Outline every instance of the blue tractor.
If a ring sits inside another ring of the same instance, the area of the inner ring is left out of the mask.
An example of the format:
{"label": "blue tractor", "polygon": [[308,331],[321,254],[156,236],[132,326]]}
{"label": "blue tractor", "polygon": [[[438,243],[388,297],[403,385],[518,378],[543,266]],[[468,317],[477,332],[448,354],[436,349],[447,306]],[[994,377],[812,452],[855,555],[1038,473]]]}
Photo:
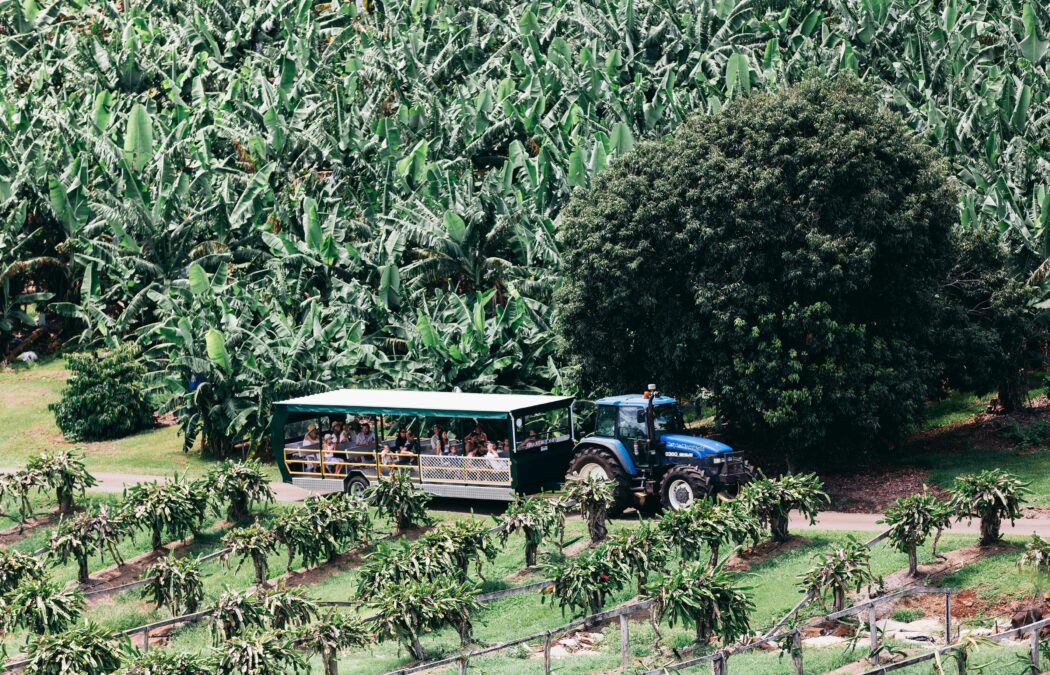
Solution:
{"label": "blue tractor", "polygon": [[675,398],[660,395],[652,384],[648,390],[639,396],[632,394],[608,397],[597,400],[595,433],[582,439],[574,449],[569,468],[569,476],[601,478],[615,482],[615,502],[610,510],[614,515],[631,506],[649,505],[658,500],[663,507],[677,510],[687,507],[696,499],[715,495],[734,496],[739,487],[754,477],[754,467],[725,443],[687,433]]}

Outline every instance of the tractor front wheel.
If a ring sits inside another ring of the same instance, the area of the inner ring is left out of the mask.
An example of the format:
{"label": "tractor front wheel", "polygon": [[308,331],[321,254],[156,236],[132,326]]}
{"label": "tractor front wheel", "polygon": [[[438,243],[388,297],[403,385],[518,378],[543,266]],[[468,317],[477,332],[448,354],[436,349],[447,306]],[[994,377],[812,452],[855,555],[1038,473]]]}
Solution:
{"label": "tractor front wheel", "polygon": [[634,503],[627,474],[615,456],[608,450],[603,448],[588,446],[578,450],[572,460],[568,471],[569,477],[576,476],[585,480],[592,477],[614,482],[613,493],[614,501],[607,511],[609,516],[617,516]]}
{"label": "tractor front wheel", "polygon": [[662,479],[660,487],[661,502],[664,507],[673,510],[681,510],[687,508],[693,504],[695,500],[705,498],[712,494],[712,488],[709,478],[699,469],[689,466],[679,466],[668,471]]}

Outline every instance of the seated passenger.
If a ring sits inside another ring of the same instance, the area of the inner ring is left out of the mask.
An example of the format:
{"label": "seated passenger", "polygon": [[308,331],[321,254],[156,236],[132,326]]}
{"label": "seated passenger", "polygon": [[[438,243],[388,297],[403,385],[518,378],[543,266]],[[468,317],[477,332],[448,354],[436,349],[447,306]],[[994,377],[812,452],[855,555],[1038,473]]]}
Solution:
{"label": "seated passenger", "polygon": [[528,448],[538,444],[539,440],[537,436],[537,432],[534,430],[529,430],[525,438],[519,443],[519,447],[524,448]]}
{"label": "seated passenger", "polygon": [[477,456],[484,453],[485,444],[490,440],[480,424],[477,424],[472,433],[468,434],[465,440],[465,448],[467,454]]}
{"label": "seated passenger", "polygon": [[320,441],[318,429],[316,424],[310,422],[306,435],[305,435],[302,443],[302,447],[316,447],[320,445]]}
{"label": "seated passenger", "polygon": [[343,434],[343,423],[337,420],[333,420],[331,424],[330,434],[332,435],[335,442],[340,444],[340,438]]}
{"label": "seated passenger", "polygon": [[354,442],[356,446],[373,446],[376,441],[375,433],[372,433],[370,425],[367,422],[361,425],[361,431],[356,434]]}
{"label": "seated passenger", "polygon": [[419,454],[420,452],[420,444],[419,440],[411,430],[408,430],[406,436],[406,441],[404,451]]}
{"label": "seated passenger", "polygon": [[394,444],[397,451],[403,453],[408,442],[408,430],[404,427],[400,427],[397,432]]}

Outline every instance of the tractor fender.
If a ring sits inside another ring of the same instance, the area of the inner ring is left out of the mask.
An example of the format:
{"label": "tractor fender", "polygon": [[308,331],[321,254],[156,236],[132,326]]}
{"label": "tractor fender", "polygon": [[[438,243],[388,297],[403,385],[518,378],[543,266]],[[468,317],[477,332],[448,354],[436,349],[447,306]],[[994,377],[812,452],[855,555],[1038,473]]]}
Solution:
{"label": "tractor fender", "polygon": [[589,436],[581,440],[574,450],[574,454],[583,447],[588,446],[598,446],[606,448],[617,458],[627,474],[631,476],[638,476],[638,470],[630,454],[626,449],[622,442],[617,439],[601,437]]}

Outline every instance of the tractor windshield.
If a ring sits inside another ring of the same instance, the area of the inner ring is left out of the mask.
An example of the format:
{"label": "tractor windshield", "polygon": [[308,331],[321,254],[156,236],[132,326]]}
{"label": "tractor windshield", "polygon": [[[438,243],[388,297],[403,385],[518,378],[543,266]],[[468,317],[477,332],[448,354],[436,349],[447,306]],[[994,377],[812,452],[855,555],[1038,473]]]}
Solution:
{"label": "tractor windshield", "polygon": [[654,407],[654,424],[656,433],[680,433],[683,429],[683,424],[681,416],[677,406],[672,404],[660,405]]}

